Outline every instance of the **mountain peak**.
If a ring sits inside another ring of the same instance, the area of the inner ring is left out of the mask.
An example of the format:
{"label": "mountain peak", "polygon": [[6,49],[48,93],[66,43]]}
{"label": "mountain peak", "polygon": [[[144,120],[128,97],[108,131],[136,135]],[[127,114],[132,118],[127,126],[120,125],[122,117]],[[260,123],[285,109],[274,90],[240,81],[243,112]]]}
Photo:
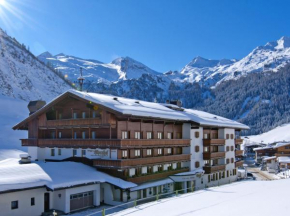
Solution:
{"label": "mountain peak", "polygon": [[284,36],[280,38],[277,42],[277,46],[274,48],[278,49],[282,49],[290,47],[290,37]]}
{"label": "mountain peak", "polygon": [[198,56],[194,58],[188,65],[189,66],[199,68],[208,67],[212,67],[216,66],[219,62],[218,60],[213,60],[204,58],[200,56]]}
{"label": "mountain peak", "polygon": [[40,57],[45,58],[49,58],[54,56],[49,52],[47,51],[45,52],[44,52],[37,56],[38,58],[42,58]]}

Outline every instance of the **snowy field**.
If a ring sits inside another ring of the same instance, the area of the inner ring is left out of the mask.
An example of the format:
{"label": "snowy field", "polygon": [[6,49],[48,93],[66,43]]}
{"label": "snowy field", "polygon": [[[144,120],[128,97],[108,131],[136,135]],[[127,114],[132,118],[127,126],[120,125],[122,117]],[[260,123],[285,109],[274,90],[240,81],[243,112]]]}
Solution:
{"label": "snowy field", "polygon": [[26,150],[26,148],[22,147],[21,146],[20,138],[27,138],[27,131],[13,131],[12,127],[27,117],[29,114],[28,107],[27,109],[28,102],[19,99],[15,99],[3,96],[0,96],[0,105],[1,103],[0,110],[0,149],[17,149]]}
{"label": "snowy field", "polygon": [[274,128],[274,129],[259,135],[247,136],[250,139],[244,138],[245,142],[252,142],[261,143],[263,140],[263,143],[267,144],[268,143],[278,142],[289,141],[290,143],[290,132],[289,134],[290,128],[290,124],[285,124]]}
{"label": "snowy field", "polygon": [[[290,187],[289,189],[290,179],[284,179],[286,180],[263,181],[244,181],[231,184],[190,193],[145,204],[115,213],[110,214],[116,216],[141,216],[154,215],[179,216],[194,215],[203,216],[216,215],[229,216],[260,215],[264,216],[283,215],[288,215],[290,210],[289,201]],[[74,214],[77,215],[85,215],[83,214]]]}

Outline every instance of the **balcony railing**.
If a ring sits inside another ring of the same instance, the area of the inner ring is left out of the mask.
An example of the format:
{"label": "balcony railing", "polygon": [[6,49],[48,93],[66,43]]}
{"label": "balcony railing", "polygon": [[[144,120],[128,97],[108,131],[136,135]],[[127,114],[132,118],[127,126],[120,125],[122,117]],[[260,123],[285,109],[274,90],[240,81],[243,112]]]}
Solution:
{"label": "balcony railing", "polygon": [[235,150],[235,155],[238,156],[243,156],[243,150]]}
{"label": "balcony railing", "polygon": [[289,158],[290,154],[290,151],[287,151],[283,152],[279,152],[275,153],[276,158],[277,157],[284,156],[288,156]]}
{"label": "balcony railing", "polygon": [[154,173],[142,176],[136,177],[132,177],[127,179],[127,181],[128,181],[139,184],[139,183],[146,182],[154,180],[166,178],[167,177],[181,172],[185,172],[189,171],[189,168],[182,168],[180,169],[167,171],[159,173]]}
{"label": "balcony railing", "polygon": [[225,145],[225,139],[203,139],[203,144],[204,146],[219,145]]}
{"label": "balcony railing", "polygon": [[244,163],[244,161],[242,160],[238,161],[236,161],[235,164],[236,169],[238,167],[242,167]]}
{"label": "balcony railing", "polygon": [[225,169],[225,165],[216,165],[214,166],[204,166],[203,168],[206,174],[207,174],[219,171],[224,171]]}
{"label": "balcony railing", "polygon": [[40,125],[40,127],[46,127],[51,128],[55,127],[68,126],[74,126],[91,125],[98,125],[102,124],[102,120],[99,118],[83,118],[85,119],[80,118],[78,119],[68,119],[52,120],[48,120],[47,119],[46,124]]}
{"label": "balcony railing", "polygon": [[121,148],[156,147],[169,146],[167,147],[174,146],[190,146],[190,139],[131,139],[133,140],[127,139],[22,139],[22,146],[28,146],[51,147],[56,147],[63,148],[61,147],[76,148],[111,148],[109,147]]}
{"label": "balcony railing", "polygon": [[182,154],[180,155],[163,156],[157,157],[143,158],[133,159],[113,160],[104,160],[98,159],[94,160],[94,166],[101,167],[120,168],[135,166],[140,165],[152,165],[160,163],[164,163],[169,162],[169,163],[176,162],[185,161],[189,161],[190,159],[190,155],[188,154]]}
{"label": "balcony railing", "polygon": [[204,160],[208,160],[220,158],[225,158],[225,152],[204,152],[203,154],[203,158]]}
{"label": "balcony railing", "polygon": [[243,143],[243,139],[235,139],[235,143],[236,145],[241,144]]}

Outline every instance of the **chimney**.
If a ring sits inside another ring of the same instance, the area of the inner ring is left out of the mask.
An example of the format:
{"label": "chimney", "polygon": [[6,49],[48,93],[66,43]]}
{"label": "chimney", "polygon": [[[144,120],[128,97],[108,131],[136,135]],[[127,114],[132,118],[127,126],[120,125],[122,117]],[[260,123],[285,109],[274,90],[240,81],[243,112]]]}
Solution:
{"label": "chimney", "polygon": [[175,104],[179,107],[182,107],[182,101],[178,100],[177,99],[177,104]]}
{"label": "chimney", "polygon": [[45,105],[46,105],[46,102],[41,100],[36,100],[38,101],[30,101],[28,105],[28,108],[30,112],[29,115],[33,114],[35,112],[41,108]]}

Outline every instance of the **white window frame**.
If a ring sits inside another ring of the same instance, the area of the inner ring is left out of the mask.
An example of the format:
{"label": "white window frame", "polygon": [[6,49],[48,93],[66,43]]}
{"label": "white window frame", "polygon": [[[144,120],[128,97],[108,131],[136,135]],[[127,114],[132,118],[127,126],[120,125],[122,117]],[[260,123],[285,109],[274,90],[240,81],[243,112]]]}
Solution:
{"label": "white window frame", "polygon": [[168,148],[167,151],[168,154],[171,154],[172,153],[172,149],[170,148]]}
{"label": "white window frame", "polygon": [[147,149],[146,152],[148,156],[151,156],[152,154],[152,149]]}
{"label": "white window frame", "polygon": [[158,132],[157,135],[158,139],[163,139],[162,132]]}
{"label": "white window frame", "polygon": [[152,139],[152,133],[153,132],[149,131],[145,134],[147,135],[147,139]]}
{"label": "white window frame", "polygon": [[172,139],[172,134],[173,133],[169,132],[167,134],[167,139]]}
{"label": "white window frame", "polygon": [[158,148],[157,153],[159,154],[157,155],[162,155],[162,148]]}
{"label": "white window frame", "polygon": [[58,138],[61,139],[62,138],[62,134],[60,130],[58,133]]}
{"label": "white window frame", "polygon": [[135,149],[135,157],[140,157],[141,156],[141,152],[140,149]]}
{"label": "white window frame", "polygon": [[122,131],[122,139],[128,139],[128,131]]}
{"label": "white window frame", "polygon": [[126,150],[122,150],[122,158],[128,158],[128,151]]}
{"label": "white window frame", "polygon": [[141,135],[140,131],[135,131],[135,139],[140,139]]}

